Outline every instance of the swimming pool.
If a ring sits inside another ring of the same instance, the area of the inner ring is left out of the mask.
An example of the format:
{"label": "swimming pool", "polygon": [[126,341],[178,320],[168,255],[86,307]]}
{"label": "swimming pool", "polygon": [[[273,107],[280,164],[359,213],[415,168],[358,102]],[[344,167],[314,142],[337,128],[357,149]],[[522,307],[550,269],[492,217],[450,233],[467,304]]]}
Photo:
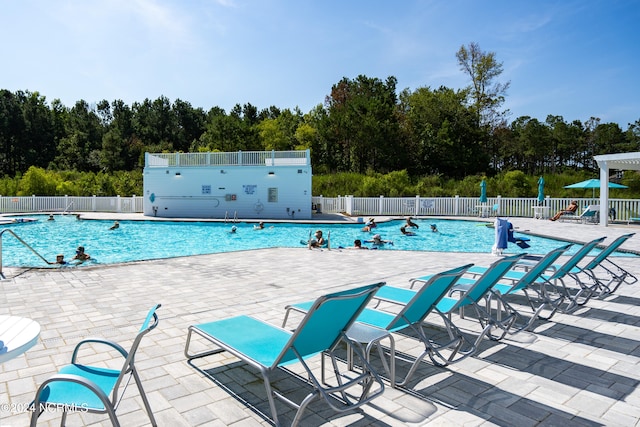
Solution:
{"label": "swimming pool", "polygon": [[[380,234],[382,239],[394,241],[378,249],[383,250],[403,250],[490,253],[494,242],[494,230],[472,221],[448,220],[414,220],[420,227],[415,236],[403,236],[398,228],[405,222],[398,220],[381,223],[370,234],[362,231],[363,224],[350,223],[346,224],[267,223],[262,230],[254,230],[255,223],[181,222],[137,221],[120,221],[119,229],[109,230],[114,221],[90,220],[78,220],[72,215],[55,215],[55,221],[47,221],[48,215],[35,215],[36,222],[2,226],[11,230],[49,261],[54,262],[57,254],[64,254],[66,260],[70,260],[78,246],[84,246],[96,263],[109,264],[145,260],[275,247],[305,247],[299,241],[306,241],[311,233],[320,228],[326,236],[331,235],[331,249],[353,246],[354,239],[370,240],[374,234]],[[6,267],[46,267],[45,263],[8,233],[4,233],[2,240],[2,265]],[[531,247],[526,251],[511,243],[506,253],[521,253],[544,254],[560,245],[561,241],[528,235]],[[433,233],[428,226],[434,223],[440,232]],[[229,233],[233,224],[237,227],[236,233]]]}

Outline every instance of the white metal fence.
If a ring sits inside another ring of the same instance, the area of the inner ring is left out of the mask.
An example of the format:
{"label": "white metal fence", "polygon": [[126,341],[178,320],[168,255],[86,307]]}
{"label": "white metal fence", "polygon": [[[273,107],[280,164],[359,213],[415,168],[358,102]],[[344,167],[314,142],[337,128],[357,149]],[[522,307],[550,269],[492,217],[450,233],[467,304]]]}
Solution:
{"label": "white metal fence", "polygon": [[[412,197],[363,197],[343,196],[333,197],[313,196],[312,201],[317,211],[325,213],[344,213],[354,216],[373,216],[377,215],[396,216],[465,216],[496,215],[514,217],[534,217],[534,210],[547,216],[566,207],[572,199],[568,198],[553,198],[547,197],[540,207],[536,198],[514,198],[492,197],[483,205],[477,197],[442,197],[432,198],[416,196]],[[108,212],[143,213],[143,200],[142,196],[120,197],[33,196],[27,197],[0,197],[0,213],[72,212]],[[609,199],[610,207],[615,210],[617,220],[626,221],[631,217],[640,217],[640,199]],[[589,205],[599,205],[599,199],[594,198],[577,199],[581,211]]]}

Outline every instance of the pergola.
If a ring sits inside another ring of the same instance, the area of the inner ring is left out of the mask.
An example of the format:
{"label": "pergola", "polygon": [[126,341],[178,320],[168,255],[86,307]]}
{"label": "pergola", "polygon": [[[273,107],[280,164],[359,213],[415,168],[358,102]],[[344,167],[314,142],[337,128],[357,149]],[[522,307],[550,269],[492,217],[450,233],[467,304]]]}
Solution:
{"label": "pergola", "polygon": [[640,170],[640,152],[634,152],[630,153],[623,153],[594,156],[594,158],[598,164],[600,169],[600,225],[604,227],[608,226],[608,209],[609,189],[608,185],[609,181],[609,173],[610,169],[621,170]]}

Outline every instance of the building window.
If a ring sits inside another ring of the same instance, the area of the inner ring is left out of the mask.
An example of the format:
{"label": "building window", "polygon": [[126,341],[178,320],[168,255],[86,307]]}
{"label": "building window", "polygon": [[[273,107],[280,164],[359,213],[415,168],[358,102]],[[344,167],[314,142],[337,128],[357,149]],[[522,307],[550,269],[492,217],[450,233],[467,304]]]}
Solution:
{"label": "building window", "polygon": [[278,202],[278,188],[268,188],[268,202],[274,202],[272,203]]}
{"label": "building window", "polygon": [[210,195],[211,193],[211,185],[202,185],[202,194],[205,195]]}

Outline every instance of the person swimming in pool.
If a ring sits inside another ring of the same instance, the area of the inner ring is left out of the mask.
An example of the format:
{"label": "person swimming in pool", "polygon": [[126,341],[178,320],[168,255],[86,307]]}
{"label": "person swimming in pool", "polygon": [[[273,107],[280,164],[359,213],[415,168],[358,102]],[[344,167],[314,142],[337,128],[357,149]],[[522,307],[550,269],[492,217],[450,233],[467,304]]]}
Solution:
{"label": "person swimming in pool", "polygon": [[319,248],[325,245],[326,241],[323,236],[323,232],[321,230],[317,230],[315,233],[314,238],[310,240],[308,244],[310,248]]}
{"label": "person swimming in pool", "polygon": [[237,228],[236,226],[232,226],[230,232],[230,233],[234,234],[235,232],[236,234]]}
{"label": "person swimming in pool", "polygon": [[430,228],[432,232],[438,232],[438,230],[436,224],[430,224]]}
{"label": "person swimming in pool", "polygon": [[362,249],[366,250],[369,249],[368,247],[364,246],[362,246],[362,242],[360,239],[356,239],[354,242],[354,246],[348,249]]}
{"label": "person swimming in pool", "polygon": [[376,246],[382,246],[386,244],[388,244],[393,245],[393,241],[387,240],[383,240],[380,235],[381,234],[375,234],[372,239],[373,240],[365,240],[365,243],[371,243]]}
{"label": "person swimming in pool", "polygon": [[262,221],[261,220],[257,226],[254,226],[254,229],[258,229],[260,230],[264,229],[264,222]]}
{"label": "person swimming in pool", "polygon": [[118,221],[115,221],[113,225],[108,229],[110,230],[114,230],[119,228],[119,226],[120,226]]}
{"label": "person swimming in pool", "polygon": [[377,227],[377,225],[375,221],[375,218],[371,217],[362,229],[362,231],[367,232],[373,231],[372,230],[372,229]]}
{"label": "person swimming in pool", "polygon": [[408,226],[404,225],[400,227],[400,229],[401,233],[406,236],[416,236],[416,233],[415,233],[411,231],[407,231],[406,228]]}
{"label": "person swimming in pool", "polygon": [[417,229],[420,227],[415,223],[413,222],[410,216],[406,218],[406,227],[412,227]]}
{"label": "person swimming in pool", "polygon": [[83,262],[90,259],[90,255],[85,252],[85,248],[83,246],[79,246],[76,251],[76,255],[71,259],[78,261]]}

